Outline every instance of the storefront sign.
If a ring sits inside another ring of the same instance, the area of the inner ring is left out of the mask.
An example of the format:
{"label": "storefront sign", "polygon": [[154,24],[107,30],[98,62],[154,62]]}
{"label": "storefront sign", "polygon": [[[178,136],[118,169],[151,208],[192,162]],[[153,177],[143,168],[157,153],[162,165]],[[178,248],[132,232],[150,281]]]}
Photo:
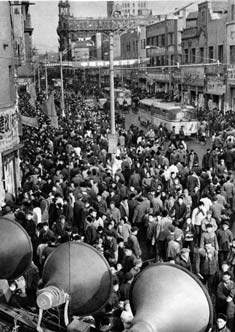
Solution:
{"label": "storefront sign", "polygon": [[207,92],[208,94],[217,95],[221,95],[225,93],[226,88],[222,81],[209,80],[208,82],[207,80]]}
{"label": "storefront sign", "polygon": [[231,83],[234,83],[235,79],[235,66],[233,65],[228,65],[227,72],[227,77],[228,81],[231,81]]}
{"label": "storefront sign", "polygon": [[228,45],[234,45],[235,39],[235,24],[232,22],[228,24],[227,27],[227,41]]}
{"label": "storefront sign", "polygon": [[194,86],[204,86],[204,67],[182,67],[181,76],[182,74],[182,84]]}
{"label": "storefront sign", "polygon": [[155,73],[153,74],[149,74],[147,75],[148,79],[159,81],[165,82],[169,82],[169,78],[170,78],[169,74],[165,73]]}
{"label": "storefront sign", "polygon": [[108,137],[108,152],[112,154],[115,154],[117,151],[118,138],[116,134],[109,134]]}
{"label": "storefront sign", "polygon": [[0,153],[13,148],[18,144],[19,144],[18,125],[18,114],[17,109],[18,111],[17,105],[15,105],[10,108],[5,109],[1,110],[0,121]]}
{"label": "storefront sign", "polygon": [[16,78],[16,83],[20,86],[25,86],[31,83],[31,79],[29,78]]}

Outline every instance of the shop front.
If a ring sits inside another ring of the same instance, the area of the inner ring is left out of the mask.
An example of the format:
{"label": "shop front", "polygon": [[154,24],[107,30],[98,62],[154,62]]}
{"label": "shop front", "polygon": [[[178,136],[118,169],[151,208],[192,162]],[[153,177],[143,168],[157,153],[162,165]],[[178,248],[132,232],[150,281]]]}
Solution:
{"label": "shop front", "polygon": [[204,76],[204,67],[182,67],[181,70],[181,89],[182,101],[186,104],[197,106],[204,104],[203,100],[202,102],[204,91],[204,85],[205,81]]}
{"label": "shop front", "polygon": [[161,93],[165,93],[165,94],[169,92],[169,89],[170,77],[169,73],[148,73],[148,81],[150,82],[149,86],[150,84],[152,87],[152,89],[156,94]]}
{"label": "shop front", "polygon": [[12,194],[16,197],[17,195],[17,190],[20,185],[20,179],[19,156],[19,150],[21,146],[19,142],[18,127],[18,109],[16,105],[12,106],[13,107],[5,108],[0,110],[0,179],[1,177],[0,186],[0,206],[3,206],[6,191]]}
{"label": "shop front", "polygon": [[229,109],[233,110],[234,113],[235,111],[235,67],[234,65],[230,65],[228,66],[227,77],[227,85],[226,98],[226,102],[227,108],[229,111]]}
{"label": "shop front", "polygon": [[225,99],[226,85],[225,85],[223,80],[217,77],[207,78],[206,91],[206,106],[211,110],[215,108],[220,110],[224,110],[224,103]]}

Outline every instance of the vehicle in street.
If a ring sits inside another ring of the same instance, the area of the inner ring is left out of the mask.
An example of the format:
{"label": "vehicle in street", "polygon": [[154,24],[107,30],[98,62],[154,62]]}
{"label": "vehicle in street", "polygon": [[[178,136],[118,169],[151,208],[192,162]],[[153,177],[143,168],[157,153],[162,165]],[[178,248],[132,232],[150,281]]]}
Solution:
{"label": "vehicle in street", "polygon": [[96,106],[96,102],[94,98],[88,98],[84,100],[85,105],[90,108],[92,108]]}
{"label": "vehicle in street", "polygon": [[[132,102],[131,91],[125,88],[115,88],[114,90],[114,94],[115,102],[117,102],[121,107],[126,101],[127,106],[131,106]],[[110,97],[110,89],[111,88],[108,87],[104,88],[104,92],[107,99],[108,98]]]}
{"label": "vehicle in street", "polygon": [[138,108],[139,110],[139,117],[142,121],[149,120],[152,125],[158,127],[160,124],[165,125],[170,132],[174,126],[175,128],[175,133],[178,135],[181,128],[183,127],[184,134],[187,136],[197,134],[200,124],[197,118],[197,114],[196,110],[193,106],[180,104],[172,102],[163,102],[159,99],[144,99],[140,100]]}

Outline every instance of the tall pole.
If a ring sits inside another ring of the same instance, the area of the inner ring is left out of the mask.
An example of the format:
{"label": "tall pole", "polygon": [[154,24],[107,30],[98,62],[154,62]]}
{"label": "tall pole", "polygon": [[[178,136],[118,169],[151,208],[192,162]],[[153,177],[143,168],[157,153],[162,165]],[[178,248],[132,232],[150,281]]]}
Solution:
{"label": "tall pole", "polygon": [[46,96],[48,96],[48,79],[47,66],[45,62],[45,77],[46,91]]}
{"label": "tall pole", "polygon": [[39,93],[41,91],[40,80],[40,66],[38,63],[38,87]]}
{"label": "tall pole", "polygon": [[114,57],[113,52],[114,42],[113,37],[113,33],[110,33],[109,37],[110,39],[110,56],[109,54],[110,62],[110,106],[111,124],[111,134],[115,134],[115,112],[114,93],[114,72],[113,59]]}
{"label": "tall pole", "polygon": [[64,114],[64,93],[63,78],[63,74],[62,59],[62,52],[60,52],[60,71],[61,87],[61,104],[62,114]]}
{"label": "tall pole", "polygon": [[99,66],[98,79],[98,87],[101,88],[101,69]]}

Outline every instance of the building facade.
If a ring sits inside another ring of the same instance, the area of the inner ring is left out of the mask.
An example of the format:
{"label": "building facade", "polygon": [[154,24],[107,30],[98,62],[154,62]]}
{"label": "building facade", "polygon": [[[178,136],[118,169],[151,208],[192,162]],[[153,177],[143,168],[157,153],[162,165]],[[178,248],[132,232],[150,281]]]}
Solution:
{"label": "building facade", "polygon": [[17,68],[18,83],[25,86],[33,82],[33,62],[32,37],[33,29],[31,25],[30,5],[29,1],[13,1],[11,7],[11,15],[13,23],[14,37],[14,42],[15,64]]}
{"label": "building facade", "polygon": [[182,54],[181,45],[181,33],[185,25],[186,20],[185,9],[184,9],[172,17],[168,17],[146,27],[146,39],[147,55],[150,59],[150,67],[147,76],[147,82],[152,92],[159,93],[166,93],[166,94],[178,96],[179,84],[179,79],[180,75],[178,65],[181,61]]}
{"label": "building facade", "polygon": [[116,16],[114,15],[127,16],[134,16],[151,15],[152,13],[151,6],[151,2],[147,1],[107,1],[107,17]]}
{"label": "building facade", "polygon": [[125,81],[130,84],[134,85],[138,85],[142,81],[140,79],[143,71],[141,69],[145,62],[146,58],[146,25],[141,25],[136,29],[127,31],[120,36],[121,50],[121,59],[138,59],[138,65],[133,68],[135,69],[129,68],[131,69],[123,69],[122,74],[121,72],[122,77],[122,81]]}
{"label": "building facade", "polygon": [[226,51],[226,36],[225,29],[227,17],[227,13],[228,5],[227,1],[215,2],[217,1],[206,1],[198,5],[198,12],[189,14],[186,21],[186,26],[182,34],[182,44],[183,52],[181,72],[181,90],[182,100],[186,103],[194,104],[200,108],[207,107],[212,110],[215,106],[220,109],[224,109],[226,93],[226,66],[224,62]]}
{"label": "building facade", "polygon": [[226,40],[227,42],[225,47],[226,47],[225,53],[226,55],[225,61],[228,65],[227,72],[226,93],[226,108],[235,111],[235,5],[234,0],[229,0],[228,3],[228,16],[226,24]]}
{"label": "building facade", "polygon": [[14,3],[0,1],[0,70],[1,74],[0,89],[0,180],[0,206],[4,204],[5,193],[8,192],[16,196],[17,194],[17,190],[20,186],[19,153],[20,145],[18,129],[18,117],[19,119],[16,86],[17,68],[20,64],[24,54],[22,40],[24,31],[18,31],[18,35],[16,35],[16,39],[14,39],[14,23],[13,14],[18,15],[17,11],[14,11]]}

